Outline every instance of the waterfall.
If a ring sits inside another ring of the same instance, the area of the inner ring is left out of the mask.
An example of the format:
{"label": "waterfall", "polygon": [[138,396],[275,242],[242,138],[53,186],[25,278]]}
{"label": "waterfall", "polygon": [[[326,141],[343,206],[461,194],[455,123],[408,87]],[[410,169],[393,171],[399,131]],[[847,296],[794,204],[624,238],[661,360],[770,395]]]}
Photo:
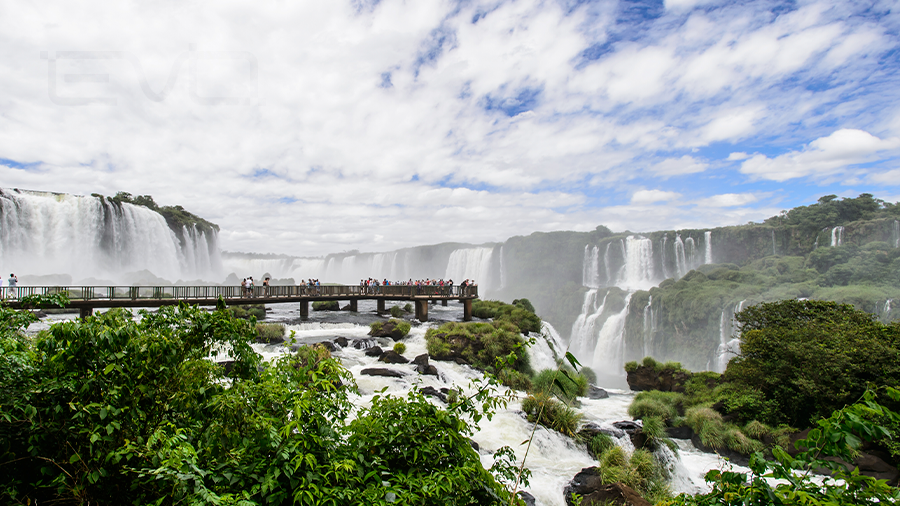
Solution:
{"label": "waterfall", "polygon": [[628,290],[648,289],[656,284],[654,272],[652,240],[639,236],[629,236],[622,242],[623,254],[625,260],[622,271],[622,275],[617,279],[616,286]]}
{"label": "waterfall", "polygon": [[684,244],[679,234],[676,234],[675,244],[674,248],[675,250],[676,271],[677,278],[683,277],[688,271]]}
{"label": "waterfall", "polygon": [[624,328],[632,294],[630,292],[625,299],[625,306],[620,313],[610,316],[604,323],[597,336],[597,342],[594,350],[592,364],[595,371],[614,376],[620,376],[624,375]]}
{"label": "waterfall", "polygon": [[501,245],[499,254],[500,274],[500,290],[504,289],[506,285],[506,279],[507,275],[506,270],[504,258],[504,246]]}
{"label": "waterfall", "polygon": [[557,361],[563,359],[566,349],[558,333],[554,327],[547,322],[543,322],[540,336],[535,338],[535,344],[529,347],[528,351],[532,368],[536,371],[540,371],[544,369],[555,369],[557,366]]}
{"label": "waterfall", "polygon": [[480,289],[480,293],[486,293],[489,288],[491,260],[494,248],[492,247],[478,247],[474,248],[465,248],[454,250],[449,257],[444,279],[453,279],[457,285],[466,279],[479,285]]}
{"label": "waterfall", "polygon": [[592,356],[593,352],[596,347],[597,337],[597,332],[595,327],[597,319],[602,315],[605,308],[608,292],[605,293],[603,298],[599,305],[597,304],[598,296],[598,289],[590,289],[585,294],[581,312],[574,323],[571,331],[570,346],[570,351],[577,357],[583,358]]}
{"label": "waterfall", "polygon": [[606,285],[610,285],[612,283],[612,279],[610,265],[610,259],[609,255],[610,243],[608,242],[605,249],[604,254],[604,267],[606,278]]}
{"label": "waterfall", "polygon": [[664,234],[662,238],[661,249],[660,247],[661,255],[661,264],[663,279],[669,279],[670,275],[667,268],[667,263],[666,258],[667,250],[666,250],[668,234]]}
{"label": "waterfall", "polygon": [[900,221],[896,220],[893,222],[892,233],[892,237],[895,248],[900,248]]}
{"label": "waterfall", "polygon": [[110,282],[124,282],[134,277],[136,272],[146,270],[157,276],[173,282],[179,279],[212,279],[221,276],[217,235],[214,230],[203,232],[194,226],[172,229],[161,214],[148,208],[127,203],[116,204],[100,198],[13,190],[0,190],[0,259],[5,269],[20,276],[58,274],[70,274],[77,283],[87,278],[116,279]]}
{"label": "waterfall", "polygon": [[833,247],[842,246],[842,238],[844,227],[842,226],[837,226],[832,229],[831,236],[831,246]]}
{"label": "waterfall", "polygon": [[724,373],[730,359],[740,353],[740,340],[734,335],[738,328],[737,322],[734,319],[734,315],[742,310],[746,299],[732,307],[729,313],[728,306],[724,307],[720,316],[719,331],[720,343],[717,348],[715,353],[716,357],[715,372]]}
{"label": "waterfall", "polygon": [[656,329],[656,324],[652,304],[652,296],[649,296],[647,305],[644,309],[643,318],[643,357],[652,356],[652,339]]}
{"label": "waterfall", "polygon": [[692,237],[688,237],[684,242],[685,253],[687,262],[687,271],[694,269],[698,264],[696,256],[696,248],[694,239]]}
{"label": "waterfall", "polygon": [[712,254],[711,231],[706,231],[704,234],[704,243],[705,248],[704,263],[707,264],[713,264]]}
{"label": "waterfall", "polygon": [[600,286],[599,279],[599,248],[595,245],[592,249],[587,244],[585,247],[583,263],[583,285],[592,288],[597,288]]}

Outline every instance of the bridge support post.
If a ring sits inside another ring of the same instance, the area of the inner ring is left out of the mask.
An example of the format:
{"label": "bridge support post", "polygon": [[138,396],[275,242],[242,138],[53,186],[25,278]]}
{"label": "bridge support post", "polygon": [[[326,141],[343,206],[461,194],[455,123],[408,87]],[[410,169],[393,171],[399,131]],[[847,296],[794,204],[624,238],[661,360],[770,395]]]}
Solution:
{"label": "bridge support post", "polygon": [[445,306],[444,307],[448,306],[448,301],[445,299],[444,298],[441,302],[441,306]]}
{"label": "bridge support post", "polygon": [[300,315],[302,320],[308,320],[309,314],[309,302],[307,301],[303,301],[299,303],[300,305]]}
{"label": "bridge support post", "polygon": [[428,300],[415,300],[415,316],[420,322],[424,322],[428,320]]}
{"label": "bridge support post", "polygon": [[93,308],[91,307],[81,307],[79,313],[80,311],[80,318],[83,320],[87,318],[88,317],[92,316],[93,312]]}
{"label": "bridge support post", "polygon": [[463,321],[472,321],[472,299],[463,299],[464,312]]}
{"label": "bridge support post", "polygon": [[386,312],[385,305],[385,300],[383,299],[377,299],[377,313],[381,314],[382,313]]}
{"label": "bridge support post", "polygon": [[349,311],[356,312],[358,311],[357,300],[352,298],[349,302]]}

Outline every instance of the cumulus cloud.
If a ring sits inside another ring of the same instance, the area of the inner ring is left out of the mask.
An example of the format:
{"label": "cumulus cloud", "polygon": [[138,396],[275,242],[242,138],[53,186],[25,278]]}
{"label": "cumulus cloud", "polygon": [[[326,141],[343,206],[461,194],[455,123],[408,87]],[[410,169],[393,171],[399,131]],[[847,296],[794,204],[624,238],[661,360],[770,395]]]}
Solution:
{"label": "cumulus cloud", "polygon": [[708,168],[708,164],[698,160],[689,155],[685,155],[679,158],[668,158],[660,162],[653,165],[650,169],[651,172],[657,175],[666,177],[691,174],[702,172]]}
{"label": "cumulus cloud", "polygon": [[717,208],[742,206],[756,202],[760,199],[754,194],[746,193],[742,194],[728,193],[724,194],[714,195],[697,201],[696,204],[699,207],[710,207]]}
{"label": "cumulus cloud", "polygon": [[679,198],[682,195],[676,192],[657,190],[638,190],[632,195],[631,202],[633,204],[650,204],[654,203],[674,200]]}
{"label": "cumulus cloud", "polygon": [[900,148],[900,139],[892,138],[883,140],[863,130],[851,129],[840,129],[828,136],[816,139],[803,149],[798,151],[793,151],[771,158],[758,153],[741,164],[741,172],[757,177],[781,182],[796,178],[811,176],[824,176],[833,174],[853,165],[869,161],[879,152]]}

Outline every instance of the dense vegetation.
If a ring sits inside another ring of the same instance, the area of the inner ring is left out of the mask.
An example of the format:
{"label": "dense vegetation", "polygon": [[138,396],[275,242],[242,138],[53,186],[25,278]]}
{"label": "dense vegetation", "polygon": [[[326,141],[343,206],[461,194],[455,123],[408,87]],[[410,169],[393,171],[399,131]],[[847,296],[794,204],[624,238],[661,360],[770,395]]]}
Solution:
{"label": "dense vegetation", "polygon": [[477,299],[473,301],[472,310],[472,315],[479,318],[492,319],[495,321],[506,321],[511,323],[517,327],[521,333],[536,332],[541,332],[541,319],[535,314],[535,310],[528,299],[516,299],[511,305],[500,301],[485,301]]}
{"label": "dense vegetation", "polygon": [[[206,234],[219,231],[219,226],[187,211],[181,205],[171,206],[159,206],[150,195],[140,195],[134,196],[127,192],[120,191],[113,197],[104,197],[110,202],[114,204],[128,203],[145,207],[161,214],[165,219],[170,228],[183,240],[183,228],[187,228],[196,227],[197,230]],[[103,198],[100,194],[95,196]]]}
{"label": "dense vegetation", "polygon": [[[253,321],[237,320],[223,306],[211,313],[184,305],[164,307],[135,321],[128,311],[115,310],[83,320],[54,324],[49,331],[28,337],[22,330],[37,317],[0,307],[0,487],[3,504],[147,504],[166,505],[347,504],[468,505],[521,503],[482,466],[468,439],[480,417],[504,402],[488,383],[481,383],[471,396],[457,399],[447,410],[437,407],[415,392],[404,398],[378,395],[348,423],[353,377],[322,347],[305,347],[265,364],[249,345],[258,335]],[[498,452],[493,472],[506,479],[516,472],[508,450]],[[228,368],[214,362],[218,356],[229,360]]]}

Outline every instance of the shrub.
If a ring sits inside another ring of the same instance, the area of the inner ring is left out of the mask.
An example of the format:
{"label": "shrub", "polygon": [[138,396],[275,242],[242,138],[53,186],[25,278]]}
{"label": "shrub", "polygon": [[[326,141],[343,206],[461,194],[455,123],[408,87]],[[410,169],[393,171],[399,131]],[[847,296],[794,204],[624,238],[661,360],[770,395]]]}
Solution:
{"label": "shrub", "polygon": [[258,320],[265,319],[266,315],[265,305],[235,305],[228,308],[234,317],[241,319],[249,319],[252,317]]}
{"label": "shrub", "polygon": [[393,351],[401,355],[406,352],[406,346],[405,344],[401,342],[396,342],[393,347]]}
{"label": "shrub", "polygon": [[665,392],[652,390],[638,393],[635,397],[628,409],[629,415],[636,419],[642,419],[646,417],[657,417],[665,421],[672,420],[678,416],[678,406],[684,398],[683,394],[675,392]]}
{"label": "shrub", "polygon": [[256,328],[258,335],[258,341],[266,343],[270,343],[274,341],[279,341],[285,336],[285,328],[283,324],[277,323],[257,323]]}
{"label": "shrub", "polygon": [[630,361],[625,363],[624,367],[625,371],[629,373],[634,372],[638,369],[639,365],[638,362],[634,361]]}
{"label": "shrub", "polygon": [[567,406],[550,396],[542,394],[536,394],[527,396],[522,402],[522,408],[530,422],[539,424],[573,438],[583,417],[578,413],[572,408]]}
{"label": "shrub", "polygon": [[375,321],[370,324],[370,330],[369,334],[371,335],[376,333],[381,332],[381,331],[383,327],[383,322],[379,321]]}
{"label": "shrub", "polygon": [[597,380],[596,374],[592,368],[588,367],[583,367],[578,371],[580,375],[584,377],[589,384],[596,384]]}
{"label": "shrub", "polygon": [[541,393],[554,395],[559,397],[567,403],[571,403],[576,397],[585,395],[587,384],[587,380],[584,376],[567,371],[565,373],[561,370],[544,369],[533,378],[532,383],[534,391]]}
{"label": "shrub", "polygon": [[404,313],[402,309],[397,305],[395,305],[390,308],[389,312],[393,318],[401,318]]}
{"label": "shrub", "polygon": [[666,425],[662,418],[651,416],[645,417],[642,421],[642,431],[647,437],[650,448],[655,450],[659,445],[663,444],[669,447],[673,452],[677,452],[677,446],[668,436],[666,430]]}
{"label": "shrub", "polygon": [[408,303],[404,305],[403,309],[406,313],[410,313],[413,312],[413,306],[409,303]]}
{"label": "shrub", "polygon": [[607,450],[616,445],[612,438],[606,434],[600,433],[595,433],[587,442],[587,446],[590,454],[596,458],[597,458]]}
{"label": "shrub", "polygon": [[316,301],[312,303],[312,309],[315,311],[339,311],[340,309],[339,301],[335,301]]}
{"label": "shrub", "polygon": [[518,331],[522,333],[533,332],[540,332],[541,328],[541,320],[534,312],[524,308],[522,305],[512,305],[497,301],[490,301],[474,300],[472,307],[472,315],[481,318],[491,318],[497,321],[508,321],[517,327]]}

